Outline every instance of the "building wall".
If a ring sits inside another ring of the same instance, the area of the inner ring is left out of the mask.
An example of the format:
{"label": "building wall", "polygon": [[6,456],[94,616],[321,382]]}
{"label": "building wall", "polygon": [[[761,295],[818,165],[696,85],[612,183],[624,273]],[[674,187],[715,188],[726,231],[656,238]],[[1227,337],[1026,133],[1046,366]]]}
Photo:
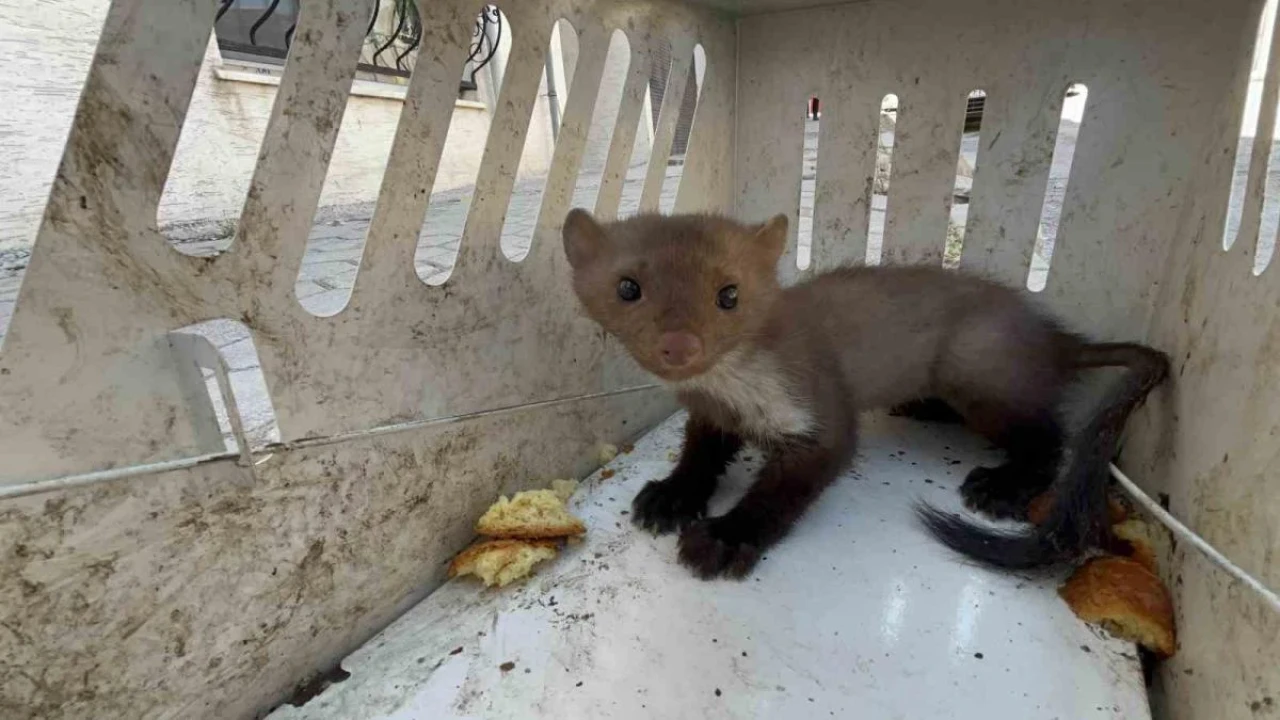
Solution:
{"label": "building wall", "polygon": [[[243,204],[278,87],[220,77],[218,71],[232,66],[221,64],[215,43],[211,42],[160,206],[158,220],[161,226],[198,219],[235,217]],[[376,199],[403,104],[399,96],[404,87],[358,79],[345,112],[321,198],[321,207],[367,202]],[[456,107],[436,182],[436,190],[452,189],[473,183],[489,128],[490,114],[484,102],[460,101]],[[386,97],[370,96],[381,91]],[[482,72],[477,81],[486,82]],[[539,158],[545,168],[547,158]]]}

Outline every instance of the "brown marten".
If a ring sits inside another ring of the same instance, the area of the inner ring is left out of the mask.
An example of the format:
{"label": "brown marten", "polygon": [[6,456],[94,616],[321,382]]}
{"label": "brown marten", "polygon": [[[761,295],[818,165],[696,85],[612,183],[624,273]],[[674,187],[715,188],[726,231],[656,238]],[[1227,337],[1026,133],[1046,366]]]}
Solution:
{"label": "brown marten", "polygon": [[[665,479],[649,483],[633,501],[634,522],[659,532],[680,531],[679,559],[701,577],[743,577],[854,457],[859,412],[880,408],[936,420],[952,414],[1007,451],[1005,464],[972,469],[960,490],[968,507],[1001,518],[1024,518],[1029,501],[1056,481],[1054,510],[1044,524],[1024,532],[994,531],[923,505],[918,510],[926,526],[945,544],[971,558],[1003,568],[1026,568],[1072,559],[1105,534],[1107,468],[1128,412],[1168,373],[1165,355],[1137,344],[1089,344],[1035,309],[1020,292],[973,276],[936,267],[850,267],[824,273],[791,287],[781,287],[775,270],[787,238],[787,218],[780,215],[760,225],[745,225],[716,215],[642,216],[602,225],[584,210],[572,210],[564,221],[563,238],[576,293],[590,317],[619,339],[640,364],[672,387],[688,411],[685,442],[675,470]],[[1066,448],[1058,417],[1065,390],[1081,368],[1126,366],[1126,380],[1114,387],[1091,422]],[[767,460],[746,495],[724,516],[708,518],[704,514],[719,477],[746,440],[763,448]]]}

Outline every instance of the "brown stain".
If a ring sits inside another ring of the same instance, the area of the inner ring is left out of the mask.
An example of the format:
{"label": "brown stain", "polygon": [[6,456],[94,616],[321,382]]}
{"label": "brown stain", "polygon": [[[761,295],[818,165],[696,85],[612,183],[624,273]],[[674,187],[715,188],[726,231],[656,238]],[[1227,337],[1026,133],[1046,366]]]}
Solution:
{"label": "brown stain", "polygon": [[156,133],[160,125],[135,118],[129,99],[119,95],[110,81],[91,71],[77,114],[76,129],[68,146],[68,171],[59,175],[59,183],[71,184],[72,178],[87,177],[97,181],[52,194],[50,211],[54,220],[80,226],[78,230],[95,240],[104,283],[159,302],[151,303],[152,309],[166,316],[177,308],[194,309],[199,300],[186,283],[176,282],[131,247],[137,241],[131,239],[137,224],[131,218],[140,208],[121,204],[123,196],[118,189],[127,186],[159,189],[163,184],[171,152],[167,138]]}
{"label": "brown stain", "polygon": [[63,333],[68,345],[76,345],[78,341],[79,332],[74,319],[74,312],[72,308],[68,307],[56,307],[51,310],[54,317],[56,324]]}
{"label": "brown stain", "polygon": [[1270,419],[1272,403],[1280,396],[1280,315],[1272,314],[1268,322],[1267,331],[1260,346],[1253,376],[1253,382],[1249,396],[1251,412],[1249,416],[1258,425]]}
{"label": "brown stain", "polygon": [[1196,269],[1190,267],[1184,277],[1180,303],[1183,323],[1189,325],[1191,322],[1192,313],[1197,304],[1199,284],[1199,275]]}

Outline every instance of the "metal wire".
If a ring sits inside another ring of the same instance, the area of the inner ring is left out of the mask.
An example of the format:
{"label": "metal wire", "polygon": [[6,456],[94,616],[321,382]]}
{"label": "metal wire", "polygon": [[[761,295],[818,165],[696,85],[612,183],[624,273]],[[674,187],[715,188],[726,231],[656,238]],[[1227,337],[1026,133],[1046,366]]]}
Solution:
{"label": "metal wire", "polygon": [[[646,384],[616,390],[533,402],[446,417],[392,424],[359,431],[271,444],[251,452],[251,467],[261,465],[277,453],[354,441],[367,438],[455,424],[471,420],[557,406],[571,403],[612,397],[660,389],[660,384]],[[0,487],[0,500],[30,496],[191,468],[217,462],[234,461],[242,457],[239,451],[227,451],[140,465],[103,470],[39,480],[25,481]]]}
{"label": "metal wire", "polygon": [[1115,465],[1110,464],[1110,473],[1132,498],[1141,505],[1176,536],[1191,545],[1215,565],[1258,594],[1273,611],[1280,613],[1280,595],[1249,574],[1216,549],[1196,533],[1180,522],[1140,488]]}

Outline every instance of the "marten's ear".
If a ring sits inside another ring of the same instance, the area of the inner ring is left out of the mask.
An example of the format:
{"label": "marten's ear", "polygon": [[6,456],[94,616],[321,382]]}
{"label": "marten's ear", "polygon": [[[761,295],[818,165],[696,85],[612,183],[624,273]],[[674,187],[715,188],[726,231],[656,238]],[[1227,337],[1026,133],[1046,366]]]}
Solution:
{"label": "marten's ear", "polygon": [[597,259],[604,249],[607,242],[605,231],[587,210],[575,208],[566,216],[563,226],[562,235],[565,252],[571,266],[576,269],[584,266]]}
{"label": "marten's ear", "polygon": [[765,255],[770,262],[777,262],[786,248],[788,226],[789,222],[786,214],[779,214],[774,216],[757,228],[753,240],[758,251]]}

